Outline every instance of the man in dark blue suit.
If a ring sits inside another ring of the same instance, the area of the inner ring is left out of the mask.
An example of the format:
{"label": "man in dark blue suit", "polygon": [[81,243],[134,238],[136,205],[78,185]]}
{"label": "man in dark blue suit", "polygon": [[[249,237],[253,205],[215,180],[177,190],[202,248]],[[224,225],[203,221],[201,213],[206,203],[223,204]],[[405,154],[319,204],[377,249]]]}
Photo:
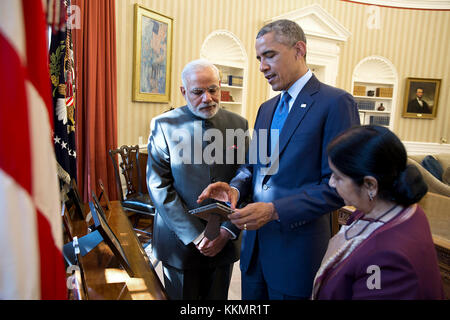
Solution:
{"label": "man in dark blue suit", "polygon": [[251,300],[258,299],[305,299],[310,297],[314,277],[319,267],[331,234],[331,221],[330,212],[343,206],[343,201],[328,184],[331,173],[327,159],[326,146],[338,134],[353,125],[359,125],[359,117],[353,97],[345,91],[320,83],[306,65],[306,40],[303,30],[294,22],[287,20],[279,20],[264,26],[258,33],[255,47],[261,71],[274,90],[283,93],[261,104],[255,124],[252,146],[257,146],[260,155],[261,142],[256,141],[263,136],[264,129],[270,132],[270,142],[264,151],[271,155],[271,170],[261,161],[242,165],[230,183],[219,182],[209,185],[199,197],[198,203],[207,198],[230,202],[234,208],[239,200],[251,195],[253,202],[230,215],[231,222],[244,231],[240,264],[242,275],[242,298]]}

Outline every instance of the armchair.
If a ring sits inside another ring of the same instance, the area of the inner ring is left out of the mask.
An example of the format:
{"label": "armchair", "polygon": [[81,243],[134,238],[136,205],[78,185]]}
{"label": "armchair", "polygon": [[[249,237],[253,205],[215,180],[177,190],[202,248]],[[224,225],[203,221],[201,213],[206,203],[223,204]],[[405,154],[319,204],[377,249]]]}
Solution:
{"label": "armchair", "polygon": [[[120,201],[124,210],[131,212],[136,215],[134,223],[134,228],[136,232],[144,235],[151,236],[153,233],[142,230],[136,228],[139,220],[142,216],[151,217],[152,223],[155,212],[154,207],[146,188],[143,189],[142,184],[141,171],[139,165],[139,145],[131,146],[124,145],[119,148],[114,150],[108,150],[113,163],[117,190],[120,198]],[[119,172],[119,166],[120,168],[120,172],[125,179],[126,189],[126,194],[124,194]]]}
{"label": "armchair", "polygon": [[[438,179],[434,176],[421,165],[422,160],[427,155],[423,154],[419,154],[415,155],[408,155],[408,164],[412,164],[416,166],[419,170],[428,186],[428,191],[433,193],[440,194],[445,196],[450,197],[450,186],[443,182]],[[441,153],[439,154],[435,154],[433,155],[439,162],[442,166],[445,172],[446,169],[450,167],[450,153]]]}
{"label": "armchair", "polygon": [[440,270],[447,299],[450,299],[450,212],[448,208],[450,207],[450,197],[444,196],[436,193],[428,192],[421,200],[419,204],[423,209],[427,216],[432,234],[433,239],[437,253]]}

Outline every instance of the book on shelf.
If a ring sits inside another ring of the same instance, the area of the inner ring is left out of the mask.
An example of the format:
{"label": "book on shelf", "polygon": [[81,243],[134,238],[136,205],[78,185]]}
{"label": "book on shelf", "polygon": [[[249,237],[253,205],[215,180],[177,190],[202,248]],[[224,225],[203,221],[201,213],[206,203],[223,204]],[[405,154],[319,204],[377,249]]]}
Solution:
{"label": "book on shelf", "polygon": [[240,76],[229,75],[228,78],[228,85],[233,86],[238,86],[242,87],[243,85],[243,78],[244,77]]}
{"label": "book on shelf", "polygon": [[375,110],[375,103],[376,102],[372,101],[356,100],[358,110]]}
{"label": "book on shelf", "polygon": [[369,120],[369,124],[374,125],[376,125],[389,126],[389,122],[390,118],[389,116],[373,115],[375,116],[370,116]]}
{"label": "book on shelf", "polygon": [[222,90],[221,91],[221,101],[229,102],[233,102],[234,101],[231,95],[230,96],[230,91]]}
{"label": "book on shelf", "polygon": [[353,95],[356,96],[365,96],[366,94],[366,86],[355,85],[353,91]]}
{"label": "book on shelf", "polygon": [[379,87],[381,88],[376,88],[376,96],[379,97],[384,97],[391,98],[393,94],[393,88],[387,87]]}

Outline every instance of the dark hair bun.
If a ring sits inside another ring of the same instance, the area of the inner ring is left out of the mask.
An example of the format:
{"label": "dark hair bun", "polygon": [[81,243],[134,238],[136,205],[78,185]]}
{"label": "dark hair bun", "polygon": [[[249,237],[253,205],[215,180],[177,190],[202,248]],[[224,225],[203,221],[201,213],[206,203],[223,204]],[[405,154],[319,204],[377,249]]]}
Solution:
{"label": "dark hair bun", "polygon": [[419,201],[427,192],[428,188],[419,170],[413,165],[407,165],[405,169],[400,174],[394,186],[393,195],[396,202],[403,205],[408,206]]}

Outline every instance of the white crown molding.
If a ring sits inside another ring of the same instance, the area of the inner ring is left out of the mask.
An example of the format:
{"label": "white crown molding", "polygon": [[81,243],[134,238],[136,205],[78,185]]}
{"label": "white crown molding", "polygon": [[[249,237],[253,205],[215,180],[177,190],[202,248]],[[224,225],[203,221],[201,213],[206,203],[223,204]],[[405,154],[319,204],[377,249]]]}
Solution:
{"label": "white crown molding", "polygon": [[304,7],[272,18],[268,21],[266,23],[281,19],[288,19],[297,22],[302,28],[307,37],[315,37],[328,39],[345,42],[352,34],[337,20],[333,16],[323,9],[320,5],[315,4],[313,5]]}
{"label": "white crown molding", "polygon": [[369,5],[376,5],[396,8],[415,9],[441,10],[450,10],[450,0],[355,0],[351,2],[368,4]]}

